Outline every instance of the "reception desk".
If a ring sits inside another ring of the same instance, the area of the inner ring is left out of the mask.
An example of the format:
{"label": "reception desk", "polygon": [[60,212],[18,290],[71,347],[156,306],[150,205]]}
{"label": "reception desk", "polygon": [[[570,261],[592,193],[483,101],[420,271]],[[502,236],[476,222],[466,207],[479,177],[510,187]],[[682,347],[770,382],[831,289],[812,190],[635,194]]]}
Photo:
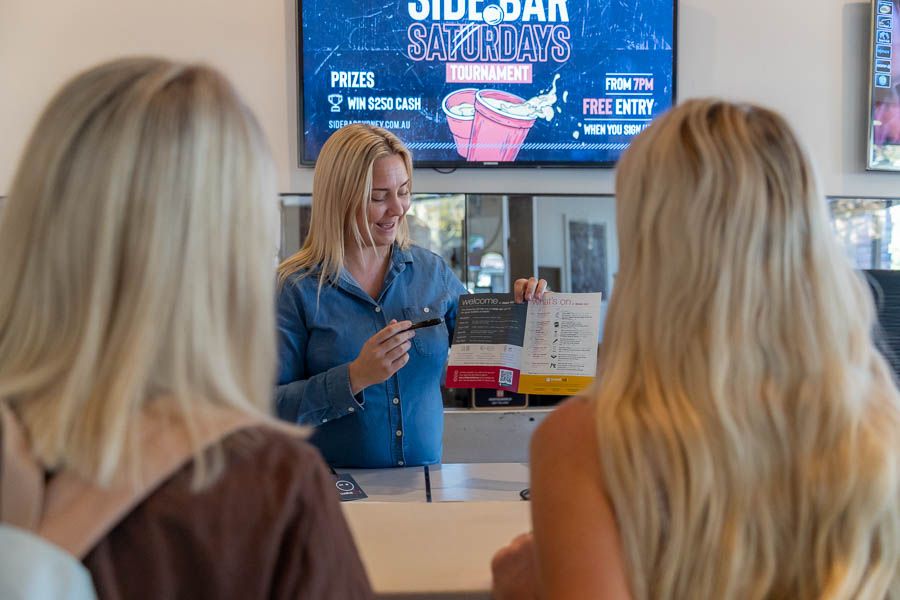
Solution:
{"label": "reception desk", "polygon": [[521,463],[435,464],[426,471],[423,467],[399,469],[349,471],[369,498],[341,503],[376,595],[381,598],[486,599],[490,597],[490,560],[495,552],[517,535],[531,530],[529,503],[521,500],[520,491],[528,486],[528,467]]}

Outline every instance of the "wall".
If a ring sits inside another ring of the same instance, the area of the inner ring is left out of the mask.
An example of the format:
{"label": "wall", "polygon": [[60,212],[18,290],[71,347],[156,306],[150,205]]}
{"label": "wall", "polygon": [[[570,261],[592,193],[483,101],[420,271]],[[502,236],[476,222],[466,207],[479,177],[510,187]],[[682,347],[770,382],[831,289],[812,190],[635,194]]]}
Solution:
{"label": "wall", "polygon": [[257,115],[269,139],[278,167],[282,192],[293,188],[288,125],[289,107],[287,37],[294,26],[287,26],[285,0],[265,0],[240,2],[232,0],[55,0],[48,2],[25,0],[0,0],[0,177],[0,196],[8,192],[18,156],[42,107],[61,84],[78,71],[101,61],[124,55],[149,54],[210,63],[228,75]]}
{"label": "wall", "polygon": [[[233,0],[55,0],[51,2],[1,0],[0,13],[0,196],[8,191],[15,163],[35,118],[51,93],[71,74],[101,60],[125,54],[148,53],[208,62],[227,72],[259,117],[272,145],[283,192],[310,192],[312,170],[296,168],[294,0],[260,0],[246,3]],[[681,0],[679,17],[678,96],[682,99],[694,96],[719,95],[765,103],[785,113],[806,141],[819,168],[825,192],[832,195],[900,196],[900,175],[864,172],[865,107],[867,90],[868,1],[847,0]],[[613,186],[613,172],[608,170],[503,170],[460,171],[446,176],[427,169],[417,173],[416,190],[433,192],[610,193]]]}

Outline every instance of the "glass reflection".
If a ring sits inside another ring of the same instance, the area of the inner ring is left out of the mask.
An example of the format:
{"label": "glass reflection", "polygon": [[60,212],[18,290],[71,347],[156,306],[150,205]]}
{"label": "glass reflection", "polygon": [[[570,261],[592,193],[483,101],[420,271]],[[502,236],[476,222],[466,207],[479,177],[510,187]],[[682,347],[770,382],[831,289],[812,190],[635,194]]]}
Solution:
{"label": "glass reflection", "polygon": [[833,227],[847,255],[855,266],[860,269],[900,269],[900,236],[895,237],[893,233],[894,223],[900,223],[900,201],[895,199],[843,198],[831,198],[829,203]]}

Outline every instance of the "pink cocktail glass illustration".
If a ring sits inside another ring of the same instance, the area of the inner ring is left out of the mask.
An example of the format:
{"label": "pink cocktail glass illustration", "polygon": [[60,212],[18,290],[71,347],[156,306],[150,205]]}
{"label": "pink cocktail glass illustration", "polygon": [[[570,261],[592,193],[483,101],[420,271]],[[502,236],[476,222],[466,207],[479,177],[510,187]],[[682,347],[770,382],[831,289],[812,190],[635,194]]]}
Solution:
{"label": "pink cocktail glass illustration", "polygon": [[467,157],[467,161],[502,162],[511,162],[515,160],[522,145],[538,115],[530,110],[520,110],[526,102],[523,98],[507,92],[491,89],[478,91],[475,95],[475,113]]}
{"label": "pink cocktail glass illustration", "polygon": [[475,102],[476,88],[464,88],[448,94],[443,100],[442,107],[447,119],[448,125],[453,136],[458,154],[463,157],[467,157],[475,114]]}

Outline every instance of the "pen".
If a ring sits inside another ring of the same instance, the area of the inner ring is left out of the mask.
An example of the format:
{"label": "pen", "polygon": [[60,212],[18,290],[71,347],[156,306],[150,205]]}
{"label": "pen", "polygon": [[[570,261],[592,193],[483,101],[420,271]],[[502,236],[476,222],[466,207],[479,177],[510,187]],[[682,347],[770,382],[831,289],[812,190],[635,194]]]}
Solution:
{"label": "pen", "polygon": [[434,318],[415,323],[408,328],[408,330],[413,330],[438,325],[443,322],[443,318]]}

